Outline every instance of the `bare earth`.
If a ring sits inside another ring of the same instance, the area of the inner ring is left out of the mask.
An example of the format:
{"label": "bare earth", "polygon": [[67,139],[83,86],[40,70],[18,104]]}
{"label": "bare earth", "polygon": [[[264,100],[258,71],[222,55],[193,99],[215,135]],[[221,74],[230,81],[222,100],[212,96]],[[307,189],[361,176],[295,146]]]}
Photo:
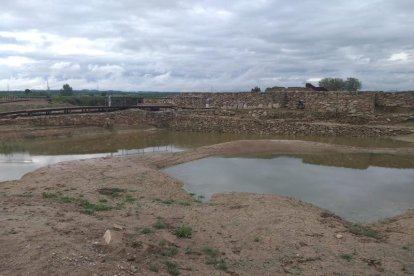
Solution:
{"label": "bare earth", "polygon": [[[185,152],[139,157],[107,158],[61,163],[41,169],[27,175],[18,181],[0,183],[0,275],[179,275],[335,275],[405,275],[414,273],[414,212],[410,211],[403,215],[375,225],[349,227],[345,221],[312,205],[294,199],[273,195],[264,195],[241,193],[217,194],[207,203],[201,203],[183,190],[180,183],[159,170],[164,167],[212,155],[266,152],[281,153],[371,152],[414,155],[413,149],[367,149],[300,141],[261,140],[257,141],[239,141],[204,147]],[[182,224],[192,227],[191,237],[179,238],[174,233]],[[108,245],[102,237],[109,228],[112,238]],[[103,211],[109,205],[112,209]]]}

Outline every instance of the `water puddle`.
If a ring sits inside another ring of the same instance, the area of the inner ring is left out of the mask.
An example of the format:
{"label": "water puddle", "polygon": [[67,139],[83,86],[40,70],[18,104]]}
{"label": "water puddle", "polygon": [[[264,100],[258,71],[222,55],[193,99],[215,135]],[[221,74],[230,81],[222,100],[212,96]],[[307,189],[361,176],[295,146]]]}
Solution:
{"label": "water puddle", "polygon": [[281,156],[227,158],[223,157],[211,157],[164,169],[166,173],[170,174],[184,183],[184,188],[189,192],[204,196],[208,200],[214,193],[233,192],[249,192],[263,194],[275,194],[293,197],[331,211],[350,221],[361,222],[372,222],[403,213],[407,210],[414,208],[414,161],[412,157],[365,154],[349,155],[311,155],[303,157]]}

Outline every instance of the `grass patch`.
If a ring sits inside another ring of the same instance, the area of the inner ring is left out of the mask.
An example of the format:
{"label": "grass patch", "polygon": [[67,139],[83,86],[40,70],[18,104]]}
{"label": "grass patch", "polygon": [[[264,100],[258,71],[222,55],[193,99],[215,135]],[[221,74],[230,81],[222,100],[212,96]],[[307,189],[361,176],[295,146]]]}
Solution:
{"label": "grass patch", "polygon": [[340,258],[345,260],[349,262],[353,259],[353,256],[350,254],[340,254],[339,256]]}
{"label": "grass patch", "polygon": [[216,249],[212,248],[208,246],[204,246],[202,249],[202,252],[212,258],[216,258],[219,254],[220,252]]}
{"label": "grass patch", "polygon": [[149,268],[150,271],[158,273],[159,271],[159,265],[157,264],[151,264],[150,263]]}
{"label": "grass patch", "polygon": [[346,226],[349,232],[355,235],[362,236],[371,237],[369,238],[379,239],[383,238],[383,235],[378,231],[367,226],[364,226],[359,224],[355,224],[349,223],[351,224],[347,224]]}
{"label": "grass patch", "polygon": [[176,256],[178,253],[179,252],[177,248],[175,247],[167,247],[169,248],[165,248],[161,254],[162,256],[171,257]]}
{"label": "grass patch", "polygon": [[173,276],[178,276],[180,274],[178,269],[178,265],[174,262],[168,261],[166,261],[166,269],[169,274]]}
{"label": "grass patch", "polygon": [[126,191],[125,189],[117,188],[100,188],[102,189],[98,189],[98,192],[103,195],[109,196],[113,198],[119,197],[121,193],[125,193]]}
{"label": "grass patch", "polygon": [[125,201],[126,202],[130,204],[134,203],[137,199],[133,197],[134,196],[128,194],[127,196],[126,194]]}
{"label": "grass patch", "polygon": [[180,204],[178,205],[187,206],[191,206],[191,204],[192,203],[183,201],[178,203]]}
{"label": "grass patch", "polygon": [[191,238],[192,234],[192,228],[186,225],[182,225],[174,231],[174,234],[179,238]]}
{"label": "grass patch", "polygon": [[141,233],[144,234],[148,234],[152,233],[152,230],[149,228],[146,228],[142,229]]}
{"label": "grass patch", "polygon": [[157,222],[153,224],[153,228],[158,229],[165,229],[166,227],[166,223],[165,225],[162,221],[158,220]]}
{"label": "grass patch", "polygon": [[43,198],[54,199],[54,198],[58,198],[59,196],[60,195],[56,193],[44,192],[43,191],[42,196]]}
{"label": "grass patch", "polygon": [[79,204],[83,209],[84,213],[89,214],[93,214],[96,212],[104,211],[108,211],[112,209],[112,207],[107,205],[103,203],[99,203],[95,204],[90,202],[86,200],[81,200],[80,204]]}
{"label": "grass patch", "polygon": [[87,214],[93,214],[96,212],[103,211],[107,211],[112,209],[112,207],[108,205],[103,202],[96,203],[92,203],[85,199],[66,196],[58,192],[57,193],[43,192],[42,195],[43,198],[51,199],[56,201],[60,203],[64,203],[66,204],[71,203],[75,203],[82,208],[83,208],[83,212]]}
{"label": "grass patch", "polygon": [[228,268],[226,263],[224,259],[215,259],[215,258],[207,261],[206,264],[211,265],[215,268],[219,270],[221,270],[226,271]]}

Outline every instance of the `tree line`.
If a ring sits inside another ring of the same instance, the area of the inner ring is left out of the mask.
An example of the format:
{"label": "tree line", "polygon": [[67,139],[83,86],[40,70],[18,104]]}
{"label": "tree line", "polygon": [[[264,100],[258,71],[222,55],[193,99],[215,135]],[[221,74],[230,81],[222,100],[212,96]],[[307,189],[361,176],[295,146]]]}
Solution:
{"label": "tree line", "polygon": [[344,91],[355,92],[361,89],[362,85],[361,81],[356,78],[350,77],[345,80],[344,80],[340,78],[323,78],[323,79],[319,81],[319,86],[323,87],[330,91]]}

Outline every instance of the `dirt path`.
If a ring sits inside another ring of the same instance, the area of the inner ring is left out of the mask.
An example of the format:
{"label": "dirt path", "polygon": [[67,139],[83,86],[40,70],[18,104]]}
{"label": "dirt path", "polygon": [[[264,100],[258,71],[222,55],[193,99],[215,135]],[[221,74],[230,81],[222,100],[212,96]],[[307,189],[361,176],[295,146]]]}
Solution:
{"label": "dirt path", "polygon": [[[196,197],[184,192],[180,183],[161,172],[159,168],[218,154],[242,154],[262,152],[282,153],[371,152],[414,155],[413,149],[366,149],[299,141],[239,141],[204,147],[186,152],[141,157],[107,158],[61,163],[41,169],[27,175],[18,181],[0,183],[0,275],[207,275],[405,275],[414,272],[414,213],[410,212],[380,224],[367,226],[349,225],[339,218],[312,205],[281,196],[240,193],[216,194],[209,203],[200,203]],[[110,230],[112,238],[108,246],[103,238],[105,231]]]}

